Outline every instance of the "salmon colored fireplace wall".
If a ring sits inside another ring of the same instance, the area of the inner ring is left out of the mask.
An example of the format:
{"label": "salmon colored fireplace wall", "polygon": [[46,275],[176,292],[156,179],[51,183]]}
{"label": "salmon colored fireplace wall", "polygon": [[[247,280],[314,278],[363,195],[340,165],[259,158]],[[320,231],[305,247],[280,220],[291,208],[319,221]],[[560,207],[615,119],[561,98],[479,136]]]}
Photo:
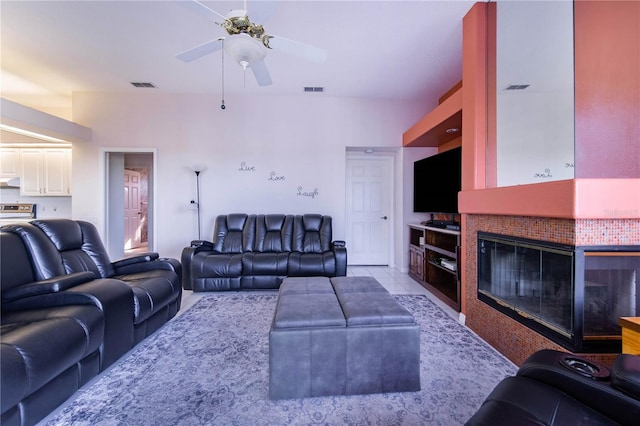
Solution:
{"label": "salmon colored fireplace wall", "polygon": [[[585,1],[577,0],[575,6],[576,40],[576,67],[576,179],[500,188],[495,188],[494,149],[487,146],[487,81],[486,76],[487,64],[496,55],[487,54],[486,40],[495,40],[495,32],[487,28],[487,11],[496,4],[476,3],[463,20],[463,160],[462,192],[458,195],[462,226],[462,309],[467,325],[519,366],[533,352],[546,348],[562,349],[558,345],[481,302],[477,298],[477,232],[481,231],[573,245],[640,245],[640,51],[637,37],[640,26],[640,2]],[[595,40],[605,40],[609,51],[602,63],[593,57],[600,49],[590,49]],[[608,363],[613,355],[588,355],[592,359]],[[607,63],[620,59],[624,55],[623,66]],[[619,29],[620,22],[633,28]],[[636,38],[630,41],[626,38],[634,33]],[[625,86],[636,94],[625,92]]]}
{"label": "salmon colored fireplace wall", "polygon": [[[477,297],[477,235],[480,231],[562,244],[583,246],[640,244],[640,220],[634,219],[581,219],[577,220],[571,219],[491,215],[467,215],[464,228],[465,239],[467,243],[465,249],[465,261],[467,305],[466,316],[468,325],[489,343],[498,349],[516,364],[521,365],[527,357],[537,350],[545,348],[563,350],[562,347],[482,302]],[[609,364],[613,361],[613,354],[584,354],[586,358]]]}
{"label": "salmon colored fireplace wall", "polygon": [[575,178],[636,178],[640,176],[640,77],[640,1],[591,1],[578,0],[575,4],[575,90],[576,140],[579,144],[575,151]]}

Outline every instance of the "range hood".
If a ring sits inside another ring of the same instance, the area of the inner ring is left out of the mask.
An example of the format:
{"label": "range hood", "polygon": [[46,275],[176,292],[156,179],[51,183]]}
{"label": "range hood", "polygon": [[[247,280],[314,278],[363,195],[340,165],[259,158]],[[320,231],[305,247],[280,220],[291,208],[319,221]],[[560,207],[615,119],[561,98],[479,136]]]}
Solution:
{"label": "range hood", "polygon": [[0,188],[19,188],[20,186],[20,178],[18,177],[13,177],[11,178],[0,178]]}

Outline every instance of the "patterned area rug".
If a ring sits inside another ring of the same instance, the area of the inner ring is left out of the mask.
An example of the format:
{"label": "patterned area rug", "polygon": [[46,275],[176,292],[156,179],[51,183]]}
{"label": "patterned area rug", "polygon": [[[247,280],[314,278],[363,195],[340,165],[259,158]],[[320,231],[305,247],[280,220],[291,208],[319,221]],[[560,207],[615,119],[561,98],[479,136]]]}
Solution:
{"label": "patterned area rug", "polygon": [[462,425],[477,409],[488,394],[501,379],[516,372],[516,366],[497,353],[474,334],[454,320],[425,296],[411,295],[397,295],[397,300],[413,313],[421,328],[421,391],[355,396],[325,397],[279,401],[271,401],[268,397],[268,334],[277,298],[277,294],[233,293],[207,295],[184,313],[143,342],[49,420],[46,425],[336,425]]}

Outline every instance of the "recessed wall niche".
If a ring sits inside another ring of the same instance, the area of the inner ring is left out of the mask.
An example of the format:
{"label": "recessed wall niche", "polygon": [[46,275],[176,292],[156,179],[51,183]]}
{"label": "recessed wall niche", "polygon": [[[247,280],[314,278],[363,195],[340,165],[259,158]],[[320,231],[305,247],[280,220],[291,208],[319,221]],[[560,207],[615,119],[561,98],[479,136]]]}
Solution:
{"label": "recessed wall niche", "polygon": [[493,81],[496,87],[489,89],[489,134],[496,166],[495,186],[499,187],[568,179],[574,179],[574,61],[573,2],[497,1],[495,8],[495,69],[489,67],[489,81]]}

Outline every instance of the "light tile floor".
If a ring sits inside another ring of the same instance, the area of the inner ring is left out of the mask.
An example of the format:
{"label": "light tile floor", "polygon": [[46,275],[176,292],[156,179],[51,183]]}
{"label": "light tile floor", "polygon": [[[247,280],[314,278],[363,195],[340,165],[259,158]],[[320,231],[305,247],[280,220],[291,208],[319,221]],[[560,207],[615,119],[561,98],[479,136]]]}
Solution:
{"label": "light tile floor", "polygon": [[[425,295],[428,297],[454,319],[459,321],[459,313],[441,301],[409,276],[406,272],[402,272],[394,268],[383,266],[349,266],[347,269],[347,276],[370,276],[374,278],[379,282],[392,294],[414,294]],[[201,298],[204,293],[196,293],[187,290],[183,292],[181,308],[179,314],[184,312]]]}
{"label": "light tile floor", "polygon": [[370,276],[374,278],[379,282],[392,294],[430,294],[428,291],[406,273],[401,272],[393,268],[382,266],[349,266],[347,272],[347,276]]}

